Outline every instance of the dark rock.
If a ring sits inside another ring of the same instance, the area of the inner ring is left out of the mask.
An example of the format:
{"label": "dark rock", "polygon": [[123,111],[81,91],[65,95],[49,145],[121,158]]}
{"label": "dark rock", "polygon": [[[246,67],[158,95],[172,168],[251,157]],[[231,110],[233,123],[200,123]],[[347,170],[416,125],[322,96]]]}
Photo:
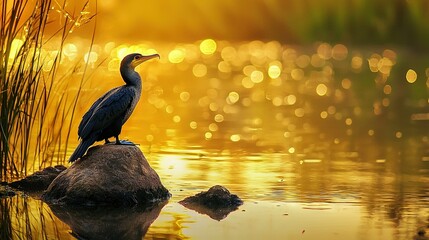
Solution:
{"label": "dark rock", "polygon": [[141,151],[136,146],[124,145],[104,145],[91,148],[85,156],[77,161],[70,167],[64,171],[54,180],[46,191],[42,196],[42,199],[51,204],[61,204],[84,205],[88,206],[104,204],[111,205],[118,205],[122,206],[127,205],[146,204],[150,202],[164,201],[171,196],[167,189],[162,185],[159,177],[156,172],[152,169]]}
{"label": "dark rock", "polygon": [[0,198],[7,197],[11,197],[16,195],[15,191],[13,191],[10,187],[6,186],[0,186]]}
{"label": "dark rock", "polygon": [[243,204],[243,201],[236,195],[229,192],[225,187],[218,185],[211,187],[208,191],[199,193],[194,196],[188,197],[181,201],[179,203],[188,208],[196,211],[202,214],[206,214],[213,219],[218,220],[224,219],[230,212],[237,210],[239,206]]}
{"label": "dark rock", "polygon": [[112,207],[108,206],[86,207],[78,207],[71,205],[50,205],[52,212],[62,221],[68,225],[72,231],[71,235],[78,239],[105,240],[127,239],[128,240],[139,240],[143,239],[153,221],[158,217],[161,210],[167,201],[148,205],[140,205],[133,207]]}
{"label": "dark rock", "polygon": [[43,191],[47,189],[50,184],[60,173],[66,169],[66,167],[61,165],[58,165],[54,167],[48,167],[40,171],[38,171],[31,175],[26,177],[26,178],[10,183],[9,186],[23,191],[32,192]]}

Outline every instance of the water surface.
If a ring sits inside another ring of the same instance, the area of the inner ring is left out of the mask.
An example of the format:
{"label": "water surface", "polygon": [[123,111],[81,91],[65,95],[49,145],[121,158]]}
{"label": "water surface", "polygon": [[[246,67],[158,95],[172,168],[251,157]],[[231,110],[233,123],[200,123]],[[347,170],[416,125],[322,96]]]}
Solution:
{"label": "water surface", "polygon": [[[378,48],[352,49],[340,44],[332,45],[323,43],[305,47],[287,46],[274,42],[235,43],[205,41],[193,44],[163,45],[157,51],[163,56],[159,62],[153,61],[138,69],[145,80],[142,98],[133,115],[124,127],[121,138],[129,139],[138,144],[173,196],[166,205],[146,211],[131,209],[122,211],[98,210],[94,214],[76,211],[62,212],[51,208],[35,198],[22,194],[1,200],[2,237],[17,239],[75,239],[80,231],[88,231],[103,240],[112,223],[116,223],[121,232],[109,232],[130,239],[214,239],[411,239],[421,230],[427,230],[429,223],[429,119],[427,71],[423,56],[415,62],[408,62],[413,53],[402,50]],[[244,205],[221,219],[214,219],[186,208],[177,203],[184,198],[203,191],[219,183],[244,200]],[[105,91],[122,83],[116,71],[119,56],[125,51],[153,51],[143,45],[117,46],[101,65],[93,70],[94,74],[83,90],[77,116],[81,116],[93,101]],[[70,154],[78,142],[71,140]],[[75,226],[85,226],[89,226],[83,230]]]}

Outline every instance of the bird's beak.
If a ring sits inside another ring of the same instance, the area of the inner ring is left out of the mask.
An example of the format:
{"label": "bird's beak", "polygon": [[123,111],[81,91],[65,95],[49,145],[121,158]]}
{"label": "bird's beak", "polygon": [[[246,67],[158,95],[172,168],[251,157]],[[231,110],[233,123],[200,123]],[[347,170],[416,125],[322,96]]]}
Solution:
{"label": "bird's beak", "polygon": [[138,66],[139,65],[144,62],[154,58],[160,58],[160,55],[158,54],[153,54],[151,55],[143,56],[133,62],[134,67]]}

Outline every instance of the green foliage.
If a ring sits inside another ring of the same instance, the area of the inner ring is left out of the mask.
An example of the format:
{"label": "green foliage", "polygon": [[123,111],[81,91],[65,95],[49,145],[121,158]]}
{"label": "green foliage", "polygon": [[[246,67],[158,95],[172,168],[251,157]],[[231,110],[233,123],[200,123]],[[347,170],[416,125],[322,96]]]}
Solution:
{"label": "green foliage", "polygon": [[375,1],[371,0],[322,0],[318,1],[308,0],[292,0],[288,2],[288,14],[284,14],[283,22],[287,27],[295,40],[301,43],[310,43],[314,41],[342,42],[352,44],[405,44],[411,47],[425,47],[426,43],[429,39],[429,27],[427,23],[429,19],[427,12],[429,9],[429,2],[422,0],[414,0],[410,1],[404,0],[379,0]]}

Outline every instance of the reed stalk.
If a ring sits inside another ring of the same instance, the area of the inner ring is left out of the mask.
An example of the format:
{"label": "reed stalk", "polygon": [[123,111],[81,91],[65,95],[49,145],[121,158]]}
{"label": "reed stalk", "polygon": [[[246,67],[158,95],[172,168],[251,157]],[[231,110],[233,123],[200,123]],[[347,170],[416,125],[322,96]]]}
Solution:
{"label": "reed stalk", "polygon": [[[63,147],[67,145],[70,130],[69,126],[72,119],[73,109],[78,99],[76,95],[72,98],[67,90],[69,84],[67,80],[76,72],[76,65],[68,71],[60,72],[63,56],[62,49],[67,39],[74,28],[90,21],[94,15],[88,15],[87,9],[89,1],[85,3],[77,14],[66,9],[66,0],[62,2],[49,0],[5,0],[1,2],[0,21],[0,57],[2,61],[0,67],[0,176],[1,180],[7,180],[11,177],[19,177],[27,174],[28,169],[36,170],[47,164],[52,164],[53,159],[64,162],[66,152]],[[48,48],[57,50],[47,51]]]}

